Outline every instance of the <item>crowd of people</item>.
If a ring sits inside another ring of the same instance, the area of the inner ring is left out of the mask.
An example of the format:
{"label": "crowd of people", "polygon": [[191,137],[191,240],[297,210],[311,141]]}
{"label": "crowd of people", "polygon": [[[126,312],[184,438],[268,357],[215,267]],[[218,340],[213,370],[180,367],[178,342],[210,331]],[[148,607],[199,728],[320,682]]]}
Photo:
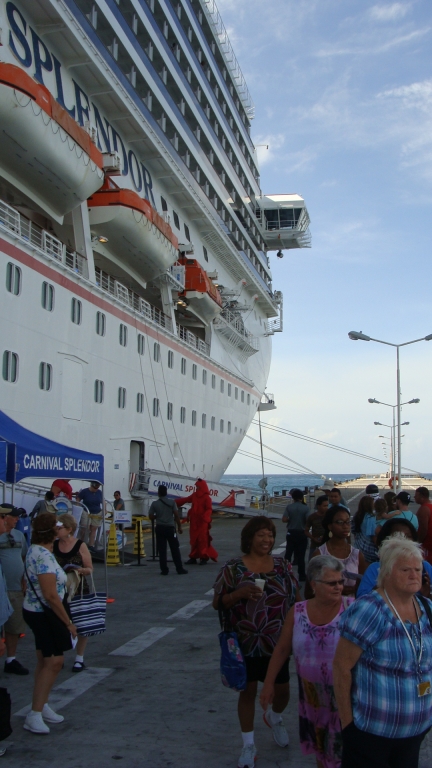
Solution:
{"label": "crowd of people", "polygon": [[[272,555],[276,532],[273,521],[261,515],[247,522],[241,533],[242,556],[226,562],[214,583],[214,607],[237,635],[245,666],[246,684],[239,694],[238,710],[243,746],[237,768],[253,768],[257,755],[254,731],[255,704],[258,680],[264,683],[259,696],[265,724],[271,728],[276,744],[286,748],[290,739],[282,716],[289,699],[289,658],[293,656],[298,682],[299,735],[302,754],[316,757],[317,768],[417,768],[421,744],[432,725],[432,604],[431,600],[432,518],[428,488],[418,488],[414,498],[420,506],[417,514],[409,510],[410,494],[389,492],[381,499],[377,486],[369,485],[353,518],[337,487],[318,497],[312,514],[298,489],[291,491],[292,502],[286,508],[283,519],[288,525],[285,557]],[[291,559],[298,565],[298,580],[294,575]],[[310,545],[309,562],[305,565],[308,541]],[[304,581],[304,598],[299,592]]]}

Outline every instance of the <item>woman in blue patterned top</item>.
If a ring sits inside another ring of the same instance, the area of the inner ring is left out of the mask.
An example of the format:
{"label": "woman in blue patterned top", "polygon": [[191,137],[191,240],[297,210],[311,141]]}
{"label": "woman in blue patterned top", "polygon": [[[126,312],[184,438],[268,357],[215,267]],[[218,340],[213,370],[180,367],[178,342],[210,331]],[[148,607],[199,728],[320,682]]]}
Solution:
{"label": "woman in blue patterned top", "polygon": [[421,743],[432,724],[432,603],[425,598],[420,599],[416,593],[421,589],[423,556],[419,544],[403,538],[391,538],[382,544],[380,552],[380,565],[377,590],[361,597],[344,613],[339,624],[340,639],[334,661],[334,685],[342,727],[343,749],[342,768],[417,768]]}
{"label": "woman in blue patterned top", "polygon": [[32,525],[32,543],[27,553],[25,564],[25,574],[27,582],[27,588],[23,606],[23,618],[34,633],[37,659],[33,696],[32,708],[25,720],[24,728],[34,733],[45,734],[51,732],[47,724],[63,723],[64,717],[54,712],[48,704],[49,693],[63,665],[63,653],[72,647],[71,636],[75,638],[77,631],[66,609],[65,597],[67,576],[56,560],[52,552],[58,529],[62,524],[53,513],[43,513],[34,519]]}

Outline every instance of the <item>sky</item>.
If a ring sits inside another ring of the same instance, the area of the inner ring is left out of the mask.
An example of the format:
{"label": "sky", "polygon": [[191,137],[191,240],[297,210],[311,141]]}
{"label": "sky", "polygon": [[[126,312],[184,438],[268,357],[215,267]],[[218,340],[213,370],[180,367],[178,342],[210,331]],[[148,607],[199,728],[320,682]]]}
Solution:
{"label": "sky", "polygon": [[[370,397],[391,404],[396,403],[396,349],[373,342],[350,341],[348,331],[361,331],[374,338],[399,344],[432,334],[431,292],[432,192],[432,3],[428,0],[380,3],[356,0],[216,0],[257,110],[252,127],[253,142],[270,146],[259,150],[263,194],[299,192],[305,199],[311,220],[312,248],[285,251],[282,261],[270,252],[274,287],[284,293],[284,332],[273,336],[273,360],[267,390],[275,395],[277,410],[262,415],[264,421],[385,460],[380,435],[391,431],[373,425],[374,420],[391,425],[392,409],[367,403]],[[401,380],[402,402],[420,397],[420,404],[404,406],[401,420],[411,422],[403,429],[402,466],[424,472],[431,472],[430,429],[432,413],[432,342],[422,341],[401,349]],[[264,430],[264,442],[297,462],[323,474],[385,471],[387,467]],[[260,472],[260,462],[237,455],[226,472]],[[246,437],[241,448],[256,453],[257,446]],[[258,429],[252,426],[248,434],[256,438]]]}

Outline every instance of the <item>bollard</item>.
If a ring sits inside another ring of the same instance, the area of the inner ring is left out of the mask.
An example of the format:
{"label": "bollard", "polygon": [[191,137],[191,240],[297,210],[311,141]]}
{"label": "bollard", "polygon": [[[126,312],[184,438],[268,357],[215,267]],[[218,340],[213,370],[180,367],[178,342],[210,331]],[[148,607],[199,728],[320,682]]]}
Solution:
{"label": "bollard", "polygon": [[117,540],[117,533],[115,524],[111,523],[109,532],[107,554],[106,558],[106,562],[107,566],[115,566],[120,564],[119,554]]}

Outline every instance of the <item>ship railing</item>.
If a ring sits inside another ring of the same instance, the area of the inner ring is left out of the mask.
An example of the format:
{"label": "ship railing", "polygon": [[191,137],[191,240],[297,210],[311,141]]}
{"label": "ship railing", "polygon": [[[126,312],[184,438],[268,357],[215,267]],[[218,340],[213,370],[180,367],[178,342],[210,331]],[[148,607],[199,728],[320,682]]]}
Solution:
{"label": "ship railing", "polygon": [[88,278],[88,269],[87,260],[80,254],[70,249],[61,241],[53,235],[29,219],[14,208],[0,199],[0,226],[5,228],[14,233],[25,242],[30,244],[40,250],[51,258],[63,264],[77,273]]}
{"label": "ship railing", "polygon": [[253,345],[252,341],[254,338],[250,332],[245,328],[244,323],[241,317],[237,315],[228,309],[223,309],[221,315],[224,320],[228,323],[247,341]]}
{"label": "ship railing", "polygon": [[208,356],[210,355],[210,348],[208,344],[194,334],[188,329],[181,325],[177,324],[177,331],[179,338],[183,340],[187,344],[193,348]]}
{"label": "ship railing", "polygon": [[172,324],[171,319],[158,308],[154,306],[117,280],[111,275],[96,267],[95,271],[96,275],[96,281],[100,288],[109,293],[147,319],[167,330],[172,331]]}

